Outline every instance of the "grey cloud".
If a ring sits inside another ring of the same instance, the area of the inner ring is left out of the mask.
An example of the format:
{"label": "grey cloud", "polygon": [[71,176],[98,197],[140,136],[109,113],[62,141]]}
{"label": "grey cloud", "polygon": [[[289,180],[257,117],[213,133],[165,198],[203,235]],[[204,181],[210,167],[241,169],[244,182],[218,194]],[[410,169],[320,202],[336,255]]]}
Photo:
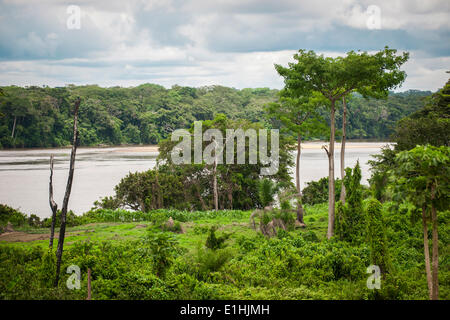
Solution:
{"label": "grey cloud", "polygon": [[[74,0],[69,3],[79,5],[84,13],[81,30],[67,30],[66,25],[68,3],[52,0],[45,0],[34,3],[26,0],[0,0],[0,69],[3,73],[1,83],[43,81],[49,83],[82,82],[117,83],[135,83],[151,80],[165,84],[172,82],[199,85],[215,81],[219,84],[251,86],[257,81],[258,85],[278,87],[282,85],[273,69],[273,61],[269,58],[261,62],[241,59],[245,57],[258,56],[258,52],[291,55],[285,50],[311,49],[322,52],[344,53],[351,50],[380,50],[386,45],[401,50],[411,51],[437,61],[436,69],[424,68],[413,74],[415,83],[419,83],[420,73],[429,80],[435,69],[441,71],[450,52],[450,26],[442,17],[449,14],[447,0],[422,1],[356,0],[335,1],[331,0],[302,1],[296,0],[235,0],[199,1],[166,0],[148,1]],[[369,30],[365,28],[362,14],[367,6],[373,4],[379,5],[387,24],[380,30]],[[244,75],[242,69],[247,65],[251,66]]]}

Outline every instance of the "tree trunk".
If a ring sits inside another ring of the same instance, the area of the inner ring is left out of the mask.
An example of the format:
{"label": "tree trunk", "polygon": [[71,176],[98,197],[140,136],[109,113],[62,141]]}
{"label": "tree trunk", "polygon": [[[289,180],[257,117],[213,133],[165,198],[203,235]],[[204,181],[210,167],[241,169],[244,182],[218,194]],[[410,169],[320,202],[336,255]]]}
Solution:
{"label": "tree trunk", "polygon": [[229,209],[232,210],[233,210],[233,191],[231,187],[228,191],[228,195]]}
{"label": "tree trunk", "polygon": [[300,183],[300,166],[301,146],[301,136],[302,135],[298,134],[297,145],[296,167],[296,180],[297,198],[298,196],[297,205],[297,219],[300,223],[304,223],[303,218],[304,212],[302,204],[301,192]]}
{"label": "tree trunk", "polygon": [[213,165],[213,183],[214,201],[215,211],[218,211],[218,198],[217,181],[217,163],[215,158]]}
{"label": "tree trunk", "polygon": [[432,279],[433,287],[432,296],[432,300],[438,300],[439,285],[438,282],[438,231],[437,218],[437,214],[435,206],[433,202],[434,198],[434,191],[435,193],[434,186],[432,188],[432,244]]}
{"label": "tree trunk", "polygon": [[14,138],[15,129],[16,125],[17,116],[14,116],[14,119],[12,131],[11,138]]}
{"label": "tree trunk", "polygon": [[51,231],[49,245],[49,249],[53,249],[54,232],[56,220],[57,209],[57,205],[53,198],[53,175],[54,157],[55,156],[51,155],[50,160],[50,171],[49,192],[49,202],[52,212]]}
{"label": "tree trunk", "polygon": [[202,208],[203,211],[207,211],[208,209],[200,193],[198,185],[197,185],[193,188],[195,188],[197,196],[201,204]]}
{"label": "tree trunk", "polygon": [[341,179],[342,179],[341,186],[340,200],[341,200],[344,205],[345,203],[346,195],[346,191],[345,186],[343,182],[345,175],[345,154],[346,132],[346,101],[344,96],[343,98],[343,110],[342,131],[342,135],[341,148],[340,159]]}
{"label": "tree trunk", "polygon": [[428,239],[428,231],[426,217],[426,206],[422,206],[422,218],[423,228],[424,246],[425,266],[427,279],[427,283],[429,292],[429,297],[431,301],[432,298],[433,286],[431,273],[430,262],[429,246]]}
{"label": "tree trunk", "polygon": [[334,234],[335,212],[335,192],[334,169],[334,151],[335,129],[335,100],[331,100],[330,129],[330,142],[329,149],[327,153],[329,160],[329,198],[328,219],[328,223],[327,238],[330,239]]}
{"label": "tree trunk", "polygon": [[58,245],[56,255],[57,259],[56,268],[56,275],[54,285],[56,287],[58,286],[63,249],[65,233],[66,225],[66,217],[73,179],[75,159],[78,141],[79,139],[77,127],[78,113],[80,103],[80,99],[78,98],[75,103],[74,117],[73,132],[73,139],[68,179],[61,212],[61,223],[60,228]]}
{"label": "tree trunk", "polygon": [[215,145],[214,154],[213,173],[213,191],[214,203],[215,211],[218,211],[218,205],[219,207],[218,200],[217,180],[217,143],[214,138],[213,141]]}

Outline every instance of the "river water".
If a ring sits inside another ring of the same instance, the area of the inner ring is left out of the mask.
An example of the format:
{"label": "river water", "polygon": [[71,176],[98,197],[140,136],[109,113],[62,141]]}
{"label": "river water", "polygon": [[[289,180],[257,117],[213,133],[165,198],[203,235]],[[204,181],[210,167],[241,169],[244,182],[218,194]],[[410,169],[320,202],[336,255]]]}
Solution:
{"label": "river water", "polygon": [[[49,159],[51,154],[55,155],[54,174],[54,198],[60,208],[61,207],[67,181],[70,155],[71,149],[32,149],[28,150],[0,150],[0,203],[6,204],[23,212],[29,214],[33,213],[42,218],[49,217],[51,213],[48,200],[49,174]],[[68,208],[78,214],[88,211],[93,206],[93,202],[101,197],[114,194],[114,187],[128,172],[143,171],[151,168],[155,165],[158,152],[154,146],[138,147],[88,148],[78,148],[77,152],[74,179]],[[302,187],[309,181],[315,180],[328,175],[328,161],[325,151],[320,148],[324,143],[311,142],[303,144],[301,159],[301,183]],[[377,154],[386,143],[354,142],[347,142],[346,147],[346,166],[354,166],[358,159],[361,166],[363,183],[367,183],[370,173],[367,161],[372,159],[370,155]],[[340,177],[340,146],[337,142],[335,160],[336,177]],[[292,170],[293,176],[296,170]]]}

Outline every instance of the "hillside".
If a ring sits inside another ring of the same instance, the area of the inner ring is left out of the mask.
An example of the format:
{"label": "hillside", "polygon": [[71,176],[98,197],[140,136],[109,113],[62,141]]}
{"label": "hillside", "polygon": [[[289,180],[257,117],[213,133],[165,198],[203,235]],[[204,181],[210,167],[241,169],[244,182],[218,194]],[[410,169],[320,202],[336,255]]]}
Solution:
{"label": "hillside", "polygon": [[[223,113],[232,119],[247,119],[253,122],[266,122],[263,110],[266,104],[277,99],[277,90],[265,88],[249,89],[240,90],[221,86],[211,86],[198,88],[175,86],[169,89],[153,84],[144,84],[139,86],[127,88],[118,87],[102,88],[96,85],[56,87],[28,87],[24,88],[15,86],[1,87],[4,93],[0,98],[0,148],[25,147],[57,147],[70,145],[72,130],[72,117],[70,109],[76,96],[83,98],[80,108],[80,144],[84,146],[101,145],[140,144],[155,144],[167,137],[169,133],[178,128],[187,128],[193,121],[213,119],[216,114]],[[388,140],[396,121],[420,109],[424,104],[424,98],[430,95],[430,91],[409,91],[402,93],[391,93],[387,100],[368,100],[355,95],[349,103],[348,139]],[[339,129],[340,115],[338,111],[337,120]],[[323,111],[323,117],[327,119],[327,113]]]}

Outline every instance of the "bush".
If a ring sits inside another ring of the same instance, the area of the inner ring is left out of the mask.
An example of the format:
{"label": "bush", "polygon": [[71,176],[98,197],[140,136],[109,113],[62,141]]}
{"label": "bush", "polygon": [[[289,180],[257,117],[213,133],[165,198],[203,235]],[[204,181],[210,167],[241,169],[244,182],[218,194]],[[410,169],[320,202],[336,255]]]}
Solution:
{"label": "bush", "polygon": [[225,233],[220,236],[216,236],[215,231],[216,233],[217,227],[213,225],[210,229],[209,234],[206,241],[205,246],[210,249],[213,250],[221,249],[225,247],[225,241],[229,238],[231,234],[227,233]]}
{"label": "bush", "polygon": [[[312,205],[327,202],[328,200],[328,177],[324,177],[316,181],[307,182],[307,186],[302,190],[302,203],[305,204]],[[335,198],[336,202],[339,200],[341,187],[341,181],[338,177],[335,181]]]}
{"label": "bush", "polygon": [[[66,215],[66,226],[68,227],[72,227],[84,224],[85,222],[82,216],[76,216],[72,210],[69,210]],[[56,215],[55,228],[59,227],[61,223],[61,210],[58,210]],[[52,218],[45,218],[42,222],[42,227],[46,228],[50,228],[51,224]]]}
{"label": "bush", "polygon": [[339,200],[336,206],[336,217],[335,222],[336,236],[342,240],[352,242],[361,242],[365,232],[365,216],[362,203],[363,199],[363,190],[360,183],[361,177],[361,172],[359,162],[357,162],[353,170],[350,168],[346,168],[346,174],[343,181],[346,189],[346,203],[344,204]]}
{"label": "bush", "polygon": [[219,271],[231,258],[232,256],[230,251],[226,249],[217,249],[203,248],[200,244],[196,251],[195,262],[199,279],[202,280],[206,279],[211,273]]}
{"label": "bush", "polygon": [[155,232],[149,231],[145,242],[150,252],[154,262],[154,268],[157,276],[163,278],[167,270],[173,262],[173,260],[177,253],[177,249],[178,243],[176,239],[169,233],[165,232]]}
{"label": "bush", "polygon": [[10,207],[6,205],[0,204],[0,227],[2,227],[6,226],[9,221],[13,226],[22,226],[26,224],[27,222],[27,216],[23,213]]}
{"label": "bush", "polygon": [[370,255],[371,263],[380,267],[381,272],[385,273],[389,271],[389,255],[387,247],[387,240],[385,230],[385,224],[383,220],[382,213],[382,208],[381,204],[378,200],[374,199],[370,199],[367,203],[367,218],[368,216],[367,230],[368,242],[370,246]]}

